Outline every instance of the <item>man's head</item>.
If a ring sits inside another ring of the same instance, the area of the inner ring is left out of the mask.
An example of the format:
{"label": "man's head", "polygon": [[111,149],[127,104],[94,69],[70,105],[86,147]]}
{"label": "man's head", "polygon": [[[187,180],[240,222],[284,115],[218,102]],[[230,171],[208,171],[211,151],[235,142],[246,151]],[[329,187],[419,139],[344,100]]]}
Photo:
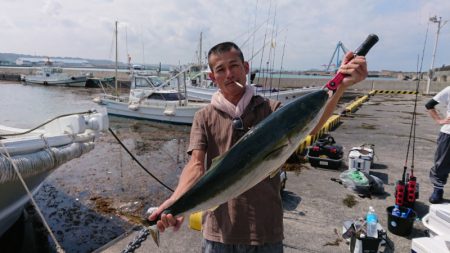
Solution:
{"label": "man's head", "polygon": [[249,64],[244,61],[243,53],[242,52],[237,45],[231,42],[224,42],[212,47],[208,54],[208,63],[211,70],[210,77],[212,81],[218,85],[223,94],[229,101],[234,100],[240,101],[238,100],[244,93],[245,89],[236,84],[236,82],[245,85],[246,83],[246,76],[249,71]]}
{"label": "man's head", "polygon": [[210,68],[212,69],[212,67],[210,64],[210,59],[211,55],[217,55],[228,52],[234,50],[238,53],[238,55],[242,62],[244,62],[244,58],[243,54],[241,50],[235,43],[231,42],[223,42],[221,43],[220,43],[211,48],[208,53],[208,63]]}

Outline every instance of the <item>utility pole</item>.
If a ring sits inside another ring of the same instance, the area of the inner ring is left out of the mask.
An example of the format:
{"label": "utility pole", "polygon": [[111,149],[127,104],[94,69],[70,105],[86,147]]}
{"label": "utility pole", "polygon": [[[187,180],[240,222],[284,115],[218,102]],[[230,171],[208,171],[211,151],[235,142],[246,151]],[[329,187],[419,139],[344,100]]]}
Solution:
{"label": "utility pole", "polygon": [[425,94],[429,94],[429,92],[431,81],[433,77],[433,70],[435,58],[438,42],[440,30],[447,22],[448,21],[444,21],[442,24],[442,17],[437,18],[437,16],[436,15],[428,19],[430,22],[437,23],[438,25],[438,27],[436,35],[436,39],[433,51],[431,66],[428,74],[428,78],[427,83],[426,90]]}

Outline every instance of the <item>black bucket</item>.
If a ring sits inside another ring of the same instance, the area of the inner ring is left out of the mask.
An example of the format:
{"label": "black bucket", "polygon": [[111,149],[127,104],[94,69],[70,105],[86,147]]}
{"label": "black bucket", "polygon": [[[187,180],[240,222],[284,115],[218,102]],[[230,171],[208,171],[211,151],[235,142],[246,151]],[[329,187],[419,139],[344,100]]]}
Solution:
{"label": "black bucket", "polygon": [[[413,225],[417,215],[414,210],[411,209],[411,211],[407,218],[404,218],[392,215],[392,211],[394,208],[394,206],[391,206],[386,209],[387,210],[388,218],[388,230],[392,233],[401,236],[405,236],[410,234],[412,230]],[[402,213],[407,212],[407,208],[403,207],[399,207],[399,208]]]}

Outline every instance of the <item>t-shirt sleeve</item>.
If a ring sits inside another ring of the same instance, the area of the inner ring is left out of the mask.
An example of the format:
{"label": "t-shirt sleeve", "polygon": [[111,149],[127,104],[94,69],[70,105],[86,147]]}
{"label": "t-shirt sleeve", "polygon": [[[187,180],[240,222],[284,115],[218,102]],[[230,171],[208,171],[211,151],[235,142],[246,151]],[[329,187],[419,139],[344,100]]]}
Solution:
{"label": "t-shirt sleeve", "polygon": [[441,91],[436,95],[432,98],[436,101],[441,104],[447,104],[449,103],[450,87],[449,85],[448,87],[447,87]]}
{"label": "t-shirt sleeve", "polygon": [[270,100],[271,113],[272,112],[273,112],[282,107],[282,106],[281,102],[274,100]]}
{"label": "t-shirt sleeve", "polygon": [[203,114],[199,111],[195,114],[193,121],[192,128],[191,126],[190,139],[189,146],[187,152],[190,156],[191,155],[193,150],[206,150],[207,146],[207,138],[206,131]]}

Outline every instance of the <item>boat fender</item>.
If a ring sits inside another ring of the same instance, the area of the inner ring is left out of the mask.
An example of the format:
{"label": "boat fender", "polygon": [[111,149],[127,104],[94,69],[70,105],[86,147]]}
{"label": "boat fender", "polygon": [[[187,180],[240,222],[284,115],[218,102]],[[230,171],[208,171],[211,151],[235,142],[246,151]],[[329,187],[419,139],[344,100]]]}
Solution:
{"label": "boat fender", "polygon": [[139,104],[130,104],[128,107],[130,110],[137,111],[139,108]]}
{"label": "boat fender", "polygon": [[173,105],[170,105],[166,106],[166,107],[163,113],[165,114],[163,115],[170,116],[175,116],[176,114],[176,107]]}
{"label": "boat fender", "polygon": [[45,81],[44,80],[43,85],[48,85],[48,83],[49,82]]}

